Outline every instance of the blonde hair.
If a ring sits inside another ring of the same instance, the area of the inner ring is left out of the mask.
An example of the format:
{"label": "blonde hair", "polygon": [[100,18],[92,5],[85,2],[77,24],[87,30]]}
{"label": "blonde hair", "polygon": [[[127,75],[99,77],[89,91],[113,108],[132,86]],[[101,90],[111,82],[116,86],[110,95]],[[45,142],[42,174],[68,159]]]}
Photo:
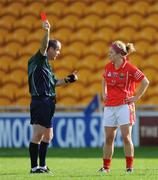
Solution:
{"label": "blonde hair", "polygon": [[135,47],[134,47],[133,43],[129,43],[125,44],[125,43],[119,40],[116,41],[112,43],[112,44],[116,46],[118,47],[116,48],[119,48],[123,53],[120,54],[125,55],[131,54],[131,53],[136,51]]}

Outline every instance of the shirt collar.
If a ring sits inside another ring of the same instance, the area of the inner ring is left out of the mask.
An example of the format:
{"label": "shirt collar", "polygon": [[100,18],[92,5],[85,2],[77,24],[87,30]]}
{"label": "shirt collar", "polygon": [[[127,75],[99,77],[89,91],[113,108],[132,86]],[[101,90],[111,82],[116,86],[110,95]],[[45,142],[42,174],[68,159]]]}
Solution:
{"label": "shirt collar", "polygon": [[127,63],[127,60],[125,58],[124,61],[121,66],[120,68],[124,68]]}
{"label": "shirt collar", "polygon": [[[117,70],[122,69],[126,66],[128,58],[127,60],[125,56],[123,59],[123,63],[121,65]],[[112,63],[112,64],[114,68],[114,63]]]}

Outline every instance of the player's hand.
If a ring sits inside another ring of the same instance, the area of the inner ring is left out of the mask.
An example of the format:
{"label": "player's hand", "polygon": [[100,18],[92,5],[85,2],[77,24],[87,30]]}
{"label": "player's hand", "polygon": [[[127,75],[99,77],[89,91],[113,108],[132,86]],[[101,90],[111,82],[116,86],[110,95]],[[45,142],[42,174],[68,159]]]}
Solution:
{"label": "player's hand", "polygon": [[43,28],[48,31],[49,31],[51,26],[50,25],[48,20],[44,21],[42,23]]}
{"label": "player's hand", "polygon": [[72,83],[78,80],[77,71],[74,71],[73,73],[69,75],[64,79],[65,81],[65,83]]}
{"label": "player's hand", "polygon": [[125,99],[125,103],[131,104],[132,103],[136,102],[139,98],[136,96],[131,96],[133,97],[128,97]]}
{"label": "player's hand", "polygon": [[108,100],[107,94],[104,94],[103,96],[103,100],[106,101]]}

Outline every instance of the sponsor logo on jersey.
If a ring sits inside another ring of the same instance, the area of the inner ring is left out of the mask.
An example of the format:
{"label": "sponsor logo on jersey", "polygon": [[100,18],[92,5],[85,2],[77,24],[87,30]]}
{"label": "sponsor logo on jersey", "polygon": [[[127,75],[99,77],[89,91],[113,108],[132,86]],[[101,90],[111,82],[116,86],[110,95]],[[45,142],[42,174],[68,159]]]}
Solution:
{"label": "sponsor logo on jersey", "polygon": [[121,80],[122,79],[124,78],[124,74],[122,73],[121,72],[119,76]]}
{"label": "sponsor logo on jersey", "polygon": [[112,77],[112,73],[110,72],[108,72],[107,77]]}

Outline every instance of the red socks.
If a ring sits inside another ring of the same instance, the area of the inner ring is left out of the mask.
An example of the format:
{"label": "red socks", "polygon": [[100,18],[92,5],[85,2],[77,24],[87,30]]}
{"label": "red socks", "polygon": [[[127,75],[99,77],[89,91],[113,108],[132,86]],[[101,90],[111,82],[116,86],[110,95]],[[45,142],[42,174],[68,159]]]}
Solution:
{"label": "red socks", "polygon": [[[134,157],[130,156],[126,156],[126,168],[128,168],[132,169],[133,167],[133,163]],[[103,167],[106,169],[110,169],[111,159],[103,159]]]}
{"label": "red socks", "polygon": [[110,169],[111,159],[103,159],[103,167],[106,169]]}
{"label": "red socks", "polygon": [[134,157],[130,156],[126,156],[126,168],[128,168],[132,169],[133,167],[133,163]]}

